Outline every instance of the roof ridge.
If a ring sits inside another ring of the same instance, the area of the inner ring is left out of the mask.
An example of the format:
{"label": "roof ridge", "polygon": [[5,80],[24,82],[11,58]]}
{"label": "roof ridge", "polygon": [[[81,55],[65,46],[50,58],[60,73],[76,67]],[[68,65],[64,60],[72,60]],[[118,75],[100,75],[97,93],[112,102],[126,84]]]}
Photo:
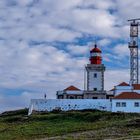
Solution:
{"label": "roof ridge", "polygon": [[121,83],[116,86],[131,86],[129,84],[125,82],[121,82]]}
{"label": "roof ridge", "polygon": [[75,90],[80,91],[80,89],[72,85],[70,85],[70,86],[64,89],[64,91],[71,90],[71,91]]}
{"label": "roof ridge", "polygon": [[140,99],[140,94],[136,92],[130,92],[132,91],[128,92],[123,92],[113,98],[114,99]]}

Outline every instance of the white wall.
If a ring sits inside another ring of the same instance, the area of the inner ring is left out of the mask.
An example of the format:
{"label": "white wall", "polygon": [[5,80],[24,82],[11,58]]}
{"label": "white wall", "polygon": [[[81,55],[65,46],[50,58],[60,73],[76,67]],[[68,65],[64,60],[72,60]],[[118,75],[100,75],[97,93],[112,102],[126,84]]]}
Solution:
{"label": "white wall", "polygon": [[140,90],[133,90],[133,92],[136,92],[140,94]]}
{"label": "white wall", "polygon": [[[140,105],[140,99],[112,99],[112,112],[133,112],[134,113],[135,112],[140,113],[140,107],[135,107],[134,104],[135,102],[139,102]],[[126,102],[126,107],[116,107],[116,103],[119,102]]]}
{"label": "white wall", "polygon": [[[94,71],[89,71],[89,90],[94,90],[92,89],[97,88],[97,90],[102,90],[102,79],[103,81],[102,76],[102,72],[95,71],[93,72]],[[95,77],[94,79],[94,73],[98,74],[97,75],[96,79]]]}
{"label": "white wall", "polygon": [[115,86],[115,89],[122,90],[131,90],[132,88],[132,86]]}
{"label": "white wall", "polygon": [[83,91],[75,91],[77,90],[73,91],[68,90],[68,91],[65,92],[68,94],[83,94]]}
{"label": "white wall", "polygon": [[30,115],[31,114],[33,110],[38,111],[52,111],[52,110],[57,108],[61,108],[62,111],[75,110],[92,109],[96,109],[100,110],[111,111],[111,103],[109,99],[32,99],[30,105],[28,115]]}
{"label": "white wall", "polygon": [[115,89],[115,96],[116,96],[123,92],[132,92],[132,87],[130,86],[116,86]]}
{"label": "white wall", "polygon": [[70,91],[72,90],[68,90],[66,91],[57,91],[58,95],[65,94],[63,93],[70,94],[83,94],[83,91],[81,89],[80,91],[74,90]]}

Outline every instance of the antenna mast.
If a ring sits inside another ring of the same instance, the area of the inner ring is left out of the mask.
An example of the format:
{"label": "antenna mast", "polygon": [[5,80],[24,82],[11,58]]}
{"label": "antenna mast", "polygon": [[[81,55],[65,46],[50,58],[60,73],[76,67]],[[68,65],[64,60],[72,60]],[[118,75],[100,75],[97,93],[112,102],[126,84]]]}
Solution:
{"label": "antenna mast", "polygon": [[133,84],[138,84],[139,80],[138,75],[139,77],[139,71],[138,56],[138,28],[139,24],[138,20],[140,20],[140,18],[136,19],[132,19],[128,20],[130,23],[130,41],[128,46],[130,50],[130,83]]}

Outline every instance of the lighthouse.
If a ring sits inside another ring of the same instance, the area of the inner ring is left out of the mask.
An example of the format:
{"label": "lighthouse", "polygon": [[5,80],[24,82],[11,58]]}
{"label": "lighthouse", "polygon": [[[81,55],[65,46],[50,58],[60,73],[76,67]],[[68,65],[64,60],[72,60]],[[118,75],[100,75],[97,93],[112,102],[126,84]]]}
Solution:
{"label": "lighthouse", "polygon": [[102,54],[101,50],[97,47],[97,44],[95,44],[93,48],[90,51],[90,55],[89,62],[91,63],[87,64],[86,68],[87,76],[86,80],[87,78],[87,91],[93,91],[97,93],[100,93],[104,91],[104,75],[105,67],[103,63],[102,65],[102,57],[101,53]]}
{"label": "lighthouse", "polygon": [[89,63],[86,65],[85,70],[85,86],[84,90],[81,90],[76,87],[72,85],[63,90],[59,91],[57,91],[57,99],[106,99],[107,97],[107,93],[104,89],[104,75],[105,67],[103,63],[102,65],[102,53],[100,49],[96,46],[96,43],[90,51]]}

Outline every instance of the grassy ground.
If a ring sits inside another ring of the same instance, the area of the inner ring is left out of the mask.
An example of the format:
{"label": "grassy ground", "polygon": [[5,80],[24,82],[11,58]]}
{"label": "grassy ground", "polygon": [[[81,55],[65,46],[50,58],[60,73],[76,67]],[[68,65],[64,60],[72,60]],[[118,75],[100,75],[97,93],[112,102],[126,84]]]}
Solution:
{"label": "grassy ground", "polygon": [[0,116],[0,140],[12,140],[39,139],[44,140],[48,139],[55,140],[63,139],[66,140],[74,140],[72,139],[81,140],[90,140],[97,139],[95,140],[108,139],[116,139],[114,138],[126,139],[131,138],[140,139],[140,114],[131,114],[117,113],[103,112],[91,110],[83,111],[76,111],[66,112],[52,113],[36,114],[32,115],[29,117],[25,114],[27,114],[27,110],[18,110],[20,111],[8,112],[5,113]]}

